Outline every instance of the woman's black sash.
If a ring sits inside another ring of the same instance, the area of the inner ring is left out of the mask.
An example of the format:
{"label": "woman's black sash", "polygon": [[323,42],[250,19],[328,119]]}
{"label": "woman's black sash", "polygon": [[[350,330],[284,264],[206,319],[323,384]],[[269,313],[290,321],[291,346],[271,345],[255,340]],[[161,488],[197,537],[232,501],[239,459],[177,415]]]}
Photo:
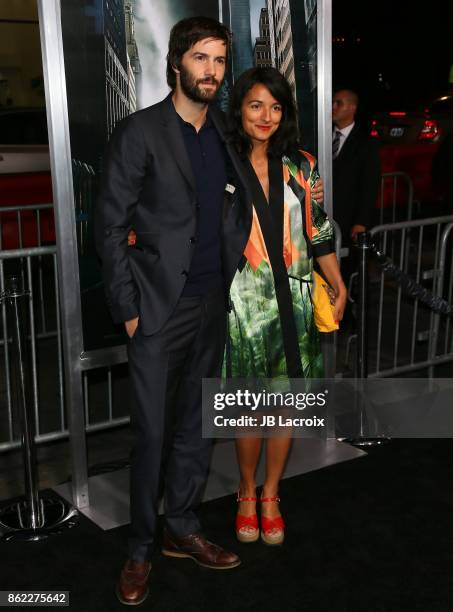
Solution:
{"label": "woman's black sash", "polygon": [[283,170],[281,159],[269,157],[269,204],[267,201],[259,180],[250,161],[246,160],[246,169],[249,179],[255,209],[257,214],[271,264],[273,275],[284,346],[288,377],[293,378],[302,377],[303,373],[292,299],[288,275],[283,255],[284,223],[284,193]]}

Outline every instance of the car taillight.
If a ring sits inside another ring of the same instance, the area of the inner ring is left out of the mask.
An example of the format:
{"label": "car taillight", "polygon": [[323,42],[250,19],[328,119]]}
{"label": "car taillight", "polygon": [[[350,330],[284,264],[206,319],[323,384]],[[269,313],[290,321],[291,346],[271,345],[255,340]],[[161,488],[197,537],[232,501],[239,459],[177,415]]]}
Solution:
{"label": "car taillight", "polygon": [[379,133],[377,129],[377,120],[372,120],[370,133],[370,137],[373,138],[379,138]]}
{"label": "car taillight", "polygon": [[389,111],[389,116],[396,117],[404,117],[408,114],[406,112],[402,111],[391,111],[390,113]]}
{"label": "car taillight", "polygon": [[418,140],[430,141],[434,140],[438,138],[440,134],[440,129],[437,121],[429,119],[425,119],[424,124],[421,131],[418,136]]}

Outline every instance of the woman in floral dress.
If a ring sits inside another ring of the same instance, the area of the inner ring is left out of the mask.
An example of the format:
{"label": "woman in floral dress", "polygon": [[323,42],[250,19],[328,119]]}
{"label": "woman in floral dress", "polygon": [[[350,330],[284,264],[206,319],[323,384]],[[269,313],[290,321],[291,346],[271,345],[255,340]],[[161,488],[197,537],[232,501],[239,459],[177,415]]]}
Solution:
{"label": "woman in floral dress", "polygon": [[[334,316],[339,321],[342,317],[347,295],[334,251],[332,227],[324,211],[310,195],[310,190],[319,177],[316,160],[299,148],[296,112],[290,86],[284,77],[274,68],[251,68],[240,77],[233,88],[228,115],[228,139],[242,157],[249,184],[251,228],[248,242],[231,288],[231,307],[225,365],[225,376],[247,378],[305,378],[322,377],[322,358],[317,331],[314,324],[310,289],[314,258],[336,295]],[[292,441],[287,437],[272,437],[267,440],[266,455],[266,475],[261,497],[261,537],[267,544],[282,544],[284,537],[284,523],[279,510],[278,487]],[[245,542],[257,541],[260,532],[256,510],[255,474],[262,444],[262,438],[248,437],[236,439],[240,476],[236,533],[239,540]]]}

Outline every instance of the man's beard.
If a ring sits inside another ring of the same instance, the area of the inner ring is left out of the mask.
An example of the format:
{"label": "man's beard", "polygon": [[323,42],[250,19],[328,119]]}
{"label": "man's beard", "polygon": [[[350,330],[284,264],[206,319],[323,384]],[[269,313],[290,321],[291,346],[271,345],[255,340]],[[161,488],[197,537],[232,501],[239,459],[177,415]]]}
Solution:
{"label": "man's beard", "polygon": [[[197,103],[208,103],[214,99],[221,84],[213,77],[208,77],[204,79],[194,79],[189,70],[182,66],[180,66],[180,79],[181,89],[188,98]],[[216,86],[215,89],[204,90],[199,85],[203,83],[203,82],[212,84]]]}

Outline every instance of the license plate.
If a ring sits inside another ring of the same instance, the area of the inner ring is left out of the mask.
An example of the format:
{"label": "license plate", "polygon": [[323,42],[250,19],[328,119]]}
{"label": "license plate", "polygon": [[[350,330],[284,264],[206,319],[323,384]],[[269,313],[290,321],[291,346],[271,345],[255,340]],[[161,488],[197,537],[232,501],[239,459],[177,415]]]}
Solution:
{"label": "license plate", "polygon": [[390,136],[396,138],[403,136],[404,132],[404,128],[402,127],[394,127],[390,129]]}

